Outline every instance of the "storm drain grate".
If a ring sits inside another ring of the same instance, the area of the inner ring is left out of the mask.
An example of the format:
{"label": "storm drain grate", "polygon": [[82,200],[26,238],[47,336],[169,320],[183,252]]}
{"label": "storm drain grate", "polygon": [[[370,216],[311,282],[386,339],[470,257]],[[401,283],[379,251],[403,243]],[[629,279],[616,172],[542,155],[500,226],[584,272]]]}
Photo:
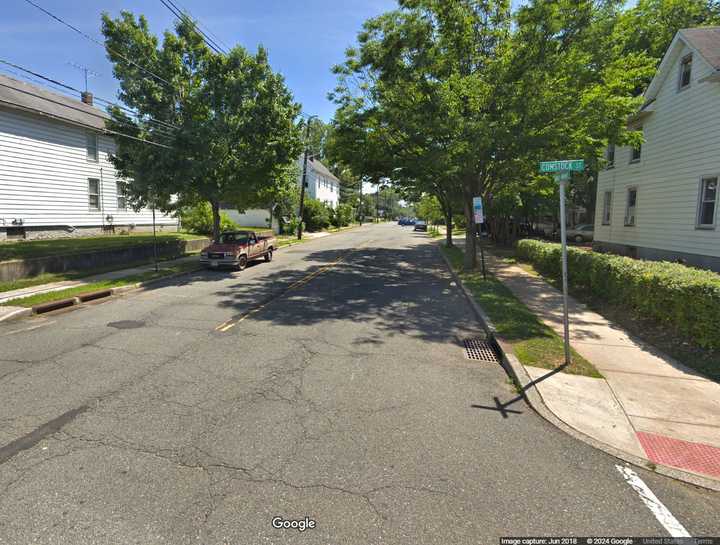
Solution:
{"label": "storm drain grate", "polygon": [[467,358],[472,360],[496,363],[500,362],[498,356],[491,342],[484,339],[475,338],[471,339],[465,339],[464,344]]}

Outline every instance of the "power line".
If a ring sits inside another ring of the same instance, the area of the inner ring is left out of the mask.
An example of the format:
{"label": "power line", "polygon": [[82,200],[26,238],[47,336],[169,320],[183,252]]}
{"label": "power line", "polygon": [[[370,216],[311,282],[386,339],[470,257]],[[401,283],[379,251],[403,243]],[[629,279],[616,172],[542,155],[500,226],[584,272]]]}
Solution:
{"label": "power line", "polygon": [[[149,116],[143,116],[139,113],[131,109],[124,106],[100,97],[95,96],[94,98],[99,101],[119,108],[124,111],[133,115],[140,120],[147,122],[155,123],[169,129],[178,129],[178,127],[169,123],[155,119]],[[0,63],[8,65],[18,70],[25,72],[43,80],[67,90],[77,93],[81,93],[81,91],[71,86],[33,71],[3,59],[0,59]]]}
{"label": "power line", "polygon": [[37,4],[32,0],[24,0],[26,2],[58,22],[69,28],[80,35],[113,53],[127,62],[160,81],[174,89],[173,84],[149,70],[136,63],[118,52],[112,49],[105,44],[96,39],[69,23]]}
{"label": "power line", "polygon": [[[208,25],[203,25],[198,19],[197,24],[200,26],[204,26],[208,34],[213,38],[216,43],[218,43],[224,47],[224,49],[228,50],[232,49],[210,29]],[[180,7],[184,13],[188,14],[190,17],[194,19],[192,13],[177,1],[174,1],[173,4]]]}
{"label": "power line", "polygon": [[199,20],[196,21],[192,16],[188,10],[182,9],[172,0],[165,0],[175,8],[178,12],[182,14],[183,18],[187,21],[202,35],[205,40],[206,44],[214,46],[217,52],[227,55],[227,51],[214,40],[211,39],[200,27],[201,25]]}
{"label": "power line", "polygon": [[208,47],[218,54],[228,54],[223,50],[199,28],[197,24],[184,13],[170,0],[159,0],[180,22],[187,22],[192,25],[195,31],[199,33]]}

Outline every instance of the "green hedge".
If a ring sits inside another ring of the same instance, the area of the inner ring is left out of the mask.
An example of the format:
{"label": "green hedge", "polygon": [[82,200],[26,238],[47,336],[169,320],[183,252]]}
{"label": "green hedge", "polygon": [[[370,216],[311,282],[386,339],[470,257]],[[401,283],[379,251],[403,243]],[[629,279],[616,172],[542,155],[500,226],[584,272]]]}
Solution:
{"label": "green hedge", "polygon": [[[587,290],[595,296],[619,306],[635,311],[642,317],[656,320],[664,324],[680,335],[702,347],[711,349],[720,348],[720,335],[717,328],[720,323],[720,275],[714,272],[696,269],[675,263],[646,261],[569,247],[568,254],[569,284]],[[540,273],[556,278],[561,278],[561,248],[559,244],[530,240],[520,240],[517,247],[518,257],[522,260],[532,263]]]}

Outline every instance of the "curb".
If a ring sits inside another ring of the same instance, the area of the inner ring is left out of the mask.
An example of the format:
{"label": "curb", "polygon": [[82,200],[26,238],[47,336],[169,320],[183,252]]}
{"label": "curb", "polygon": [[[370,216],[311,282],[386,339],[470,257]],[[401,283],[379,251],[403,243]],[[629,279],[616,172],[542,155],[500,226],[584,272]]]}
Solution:
{"label": "curb", "polygon": [[24,308],[18,308],[15,310],[4,316],[0,317],[0,322],[15,320],[26,317],[32,315],[32,308],[22,307]]}
{"label": "curb", "polygon": [[623,451],[589,436],[569,425],[557,416],[545,403],[540,392],[532,382],[531,378],[521,363],[506,344],[498,339],[496,335],[496,329],[487,315],[464,285],[440,247],[439,242],[437,248],[454,281],[460,289],[473,310],[478,321],[501,356],[501,365],[506,372],[521,389],[521,394],[525,402],[541,417],[562,431],[578,440],[621,460],[655,473],[699,487],[715,491],[720,491],[720,482],[699,475],[661,464],[655,464],[648,460]]}
{"label": "curb", "polygon": [[200,267],[176,273],[147,281],[101,290],[88,291],[69,298],[54,301],[20,309],[0,318],[0,322],[16,320],[30,316],[42,314],[53,311],[81,305],[86,302],[91,302],[97,300],[127,293],[132,291],[144,289],[158,282],[193,273],[201,269],[201,267]]}

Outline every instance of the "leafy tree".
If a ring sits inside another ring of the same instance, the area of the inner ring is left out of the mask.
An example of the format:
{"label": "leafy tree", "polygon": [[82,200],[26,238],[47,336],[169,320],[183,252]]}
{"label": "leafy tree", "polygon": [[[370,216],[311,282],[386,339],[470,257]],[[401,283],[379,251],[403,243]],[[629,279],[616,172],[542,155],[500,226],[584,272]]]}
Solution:
{"label": "leafy tree", "polygon": [[442,207],[437,197],[430,195],[424,195],[416,205],[415,208],[418,217],[432,224],[438,224],[442,222],[444,218]]}
{"label": "leafy tree", "polygon": [[310,231],[319,231],[328,228],[331,222],[333,212],[331,208],[319,200],[310,198],[305,201],[303,209],[303,221],[307,230]]}
{"label": "leafy tree", "polygon": [[616,30],[618,38],[625,53],[644,52],[659,62],[679,29],[720,24],[720,2],[712,0],[639,0],[635,6],[619,14]]}
{"label": "leafy tree", "polygon": [[336,227],[343,227],[348,225],[352,222],[353,218],[353,207],[349,204],[345,203],[341,203],[333,210],[332,217],[332,224]]}
{"label": "leafy tree", "polygon": [[[198,204],[180,210],[181,226],[186,230],[198,234],[209,235],[213,235],[213,216],[210,204],[206,202],[202,202]],[[229,231],[239,228],[238,224],[230,219],[225,213],[221,213],[220,224],[221,231]]]}
{"label": "leafy tree", "polygon": [[[539,187],[552,183],[548,177],[540,178],[536,172],[539,160],[566,158],[585,158],[589,168],[574,181],[578,200],[588,202],[601,151],[609,141],[619,144],[636,144],[640,135],[627,132],[625,120],[640,105],[636,90],[654,70],[654,60],[643,52],[624,50],[615,30],[618,12],[617,3],[586,0],[533,0],[518,10],[512,21],[508,3],[502,0],[478,1],[405,0],[399,8],[366,22],[357,47],[348,50],[346,63],[336,69],[339,84],[332,97],[339,106],[334,121],[335,138],[344,150],[343,156],[356,174],[363,173],[375,181],[387,176],[409,193],[434,195],[449,212],[461,205],[469,231],[475,231],[471,197],[483,195],[488,209],[496,211],[494,232],[511,232],[536,198],[523,188],[529,185]],[[469,236],[464,267],[475,267],[475,240]]]}
{"label": "leafy tree", "polygon": [[[294,121],[300,112],[281,76],[273,72],[268,63],[267,52],[261,47],[254,55],[237,46],[224,56],[209,50],[191,22],[186,19],[176,25],[174,33],[165,32],[162,44],[150,31],[145,17],[123,11],[117,20],[103,14],[102,30],[114,75],[120,84],[120,99],[139,114],[132,117],[119,108],[111,108],[110,128],[140,139],[161,142],[164,148],[128,138],[118,138],[117,154],[111,160],[121,176],[132,181],[129,189],[133,206],[141,207],[152,197],[164,209],[204,202],[209,202],[213,217],[213,236],[218,237],[221,222],[219,203],[223,201],[242,203],[256,201],[260,195],[284,176],[288,166],[301,152],[299,127]],[[142,59],[143,70],[127,59]],[[165,81],[148,76],[147,70],[157,75]]]}
{"label": "leafy tree", "polygon": [[328,162],[328,145],[331,135],[332,127],[328,124],[317,118],[312,118],[310,121],[310,125],[308,147],[309,153],[324,163]]}

